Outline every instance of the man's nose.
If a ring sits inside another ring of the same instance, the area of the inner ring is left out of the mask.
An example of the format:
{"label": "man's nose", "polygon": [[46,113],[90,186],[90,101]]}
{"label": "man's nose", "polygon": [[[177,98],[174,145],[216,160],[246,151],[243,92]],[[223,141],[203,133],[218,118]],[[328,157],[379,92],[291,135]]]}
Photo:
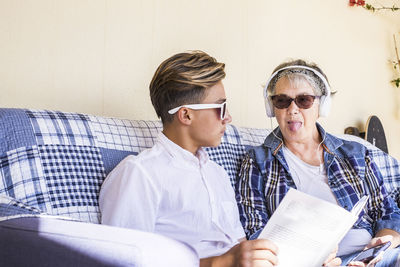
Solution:
{"label": "man's nose", "polygon": [[224,119],[224,123],[228,123],[227,124],[232,122],[232,117],[229,112],[230,111],[226,110],[226,115]]}

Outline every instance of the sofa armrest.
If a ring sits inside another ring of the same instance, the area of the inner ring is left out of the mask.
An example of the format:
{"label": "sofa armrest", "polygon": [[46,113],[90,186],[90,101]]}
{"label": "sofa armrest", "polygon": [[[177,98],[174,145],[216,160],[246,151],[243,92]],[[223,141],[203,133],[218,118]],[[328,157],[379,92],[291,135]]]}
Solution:
{"label": "sofa armrest", "polygon": [[198,256],[192,248],[184,244],[160,235],[135,230],[67,220],[52,216],[21,217],[0,222],[0,257],[4,266],[72,266],[76,267],[83,266],[166,266],[199,266]]}

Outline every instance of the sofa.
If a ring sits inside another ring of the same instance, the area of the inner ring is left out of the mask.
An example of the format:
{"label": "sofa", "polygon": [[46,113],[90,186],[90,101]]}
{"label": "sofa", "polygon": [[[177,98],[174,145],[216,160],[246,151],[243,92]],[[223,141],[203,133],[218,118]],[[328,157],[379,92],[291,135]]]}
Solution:
{"label": "sofa", "polygon": [[[0,229],[1,235],[0,254],[5,266],[36,266],[198,266],[197,255],[190,246],[159,235],[128,229],[99,225],[101,217],[98,204],[98,198],[101,185],[108,173],[124,158],[129,155],[136,155],[145,149],[151,147],[162,128],[161,121],[120,119],[69,112],[13,108],[0,108]],[[229,124],[221,144],[215,148],[206,148],[212,160],[224,167],[234,185],[240,162],[248,146],[261,144],[269,132],[269,129],[247,128]],[[367,145],[385,176],[385,186],[400,206],[400,178],[389,171],[388,166],[398,164],[396,160],[362,139],[348,135],[340,135],[341,138],[355,140]],[[22,257],[16,250],[26,255]]]}

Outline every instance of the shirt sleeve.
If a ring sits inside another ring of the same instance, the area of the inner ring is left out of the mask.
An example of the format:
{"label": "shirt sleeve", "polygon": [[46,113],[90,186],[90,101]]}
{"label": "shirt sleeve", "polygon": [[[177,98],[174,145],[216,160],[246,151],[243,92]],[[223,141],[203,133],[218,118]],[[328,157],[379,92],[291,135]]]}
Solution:
{"label": "shirt sleeve", "polygon": [[152,232],[155,230],[156,216],[159,204],[160,195],[157,190],[156,187],[147,172],[138,164],[134,161],[130,160],[124,160],[111,172],[104,182],[100,192],[99,203],[101,214],[101,220],[102,224],[110,225]]}
{"label": "shirt sleeve", "polygon": [[228,201],[223,201],[222,206],[223,204],[224,211],[226,215],[227,213],[228,220],[230,221],[231,227],[227,228],[231,230],[234,237],[233,240],[237,241],[245,237],[244,229],[243,228],[241,223],[239,214],[238,209],[238,204],[236,200],[234,189],[231,182],[230,178],[226,171],[221,166],[217,166],[220,168],[221,172],[221,176],[224,177],[223,181],[226,181],[222,188],[226,190],[229,197]]}
{"label": "shirt sleeve", "polygon": [[371,197],[370,201],[371,205],[371,209],[369,212],[370,216],[375,222],[375,226],[374,233],[386,228],[394,230],[400,233],[400,210],[393,198],[388,193],[384,184],[384,180],[382,174],[379,170],[377,166],[368,153],[367,152],[366,159],[366,184]]}
{"label": "shirt sleeve", "polygon": [[265,204],[265,198],[263,192],[265,191],[264,187],[263,178],[261,173],[248,153],[244,159],[241,166],[237,183],[236,184],[236,192],[239,210],[240,220],[248,239],[256,239],[263,228],[266,224],[269,218]]}
{"label": "shirt sleeve", "polygon": [[396,159],[377,148],[374,147],[367,150],[370,156],[376,164],[379,170],[382,174],[384,180],[384,184],[387,191],[396,202],[400,208],[400,162]]}

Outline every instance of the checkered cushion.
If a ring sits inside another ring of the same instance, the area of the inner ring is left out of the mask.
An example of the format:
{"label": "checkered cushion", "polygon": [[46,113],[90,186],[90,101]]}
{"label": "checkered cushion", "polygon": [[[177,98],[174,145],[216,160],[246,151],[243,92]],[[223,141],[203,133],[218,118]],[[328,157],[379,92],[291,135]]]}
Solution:
{"label": "checkered cushion", "polygon": [[54,215],[68,216],[82,221],[99,223],[100,215],[98,205],[98,196],[101,184],[108,173],[127,155],[136,155],[144,149],[152,146],[157,135],[161,128],[161,123],[157,121],[135,121],[92,116],[82,114],[53,111],[21,109],[8,109],[2,108],[0,112],[0,195],[7,196],[46,213]]}
{"label": "checkered cushion", "polygon": [[32,216],[41,215],[42,213],[39,209],[29,206],[15,199],[9,197],[5,195],[0,195],[0,221],[2,221],[17,217]]}
{"label": "checkered cushion", "polygon": [[231,180],[233,187],[235,184],[237,174],[240,168],[241,160],[244,156],[248,147],[262,144],[270,131],[266,129],[244,128],[236,127],[232,125],[227,125],[226,131],[221,143],[218,147],[214,148],[206,148],[211,160],[213,160],[223,167],[227,172]]}
{"label": "checkered cushion", "polygon": [[342,134],[337,137],[347,140],[360,142],[367,147],[375,163],[376,163],[384,178],[384,184],[386,189],[397,203],[400,208],[400,162],[394,158],[384,152],[365,140],[355,136]]}
{"label": "checkered cushion", "polygon": [[[10,197],[38,212],[42,212],[52,215],[67,216],[82,221],[99,223],[100,215],[98,204],[98,197],[101,184],[108,173],[124,158],[129,155],[136,155],[145,149],[152,147],[163,125],[158,121],[129,120],[54,111],[22,109],[12,109],[0,108],[0,196]],[[233,185],[243,157],[247,147],[261,144],[269,133],[267,129],[245,128],[228,125],[220,146],[216,148],[206,148],[211,158],[227,170]],[[379,150],[369,144],[377,160],[378,166],[388,174],[387,187],[400,204],[399,193],[400,178],[390,174],[391,167],[398,161],[393,161]],[[23,214],[23,210],[13,210]]]}

